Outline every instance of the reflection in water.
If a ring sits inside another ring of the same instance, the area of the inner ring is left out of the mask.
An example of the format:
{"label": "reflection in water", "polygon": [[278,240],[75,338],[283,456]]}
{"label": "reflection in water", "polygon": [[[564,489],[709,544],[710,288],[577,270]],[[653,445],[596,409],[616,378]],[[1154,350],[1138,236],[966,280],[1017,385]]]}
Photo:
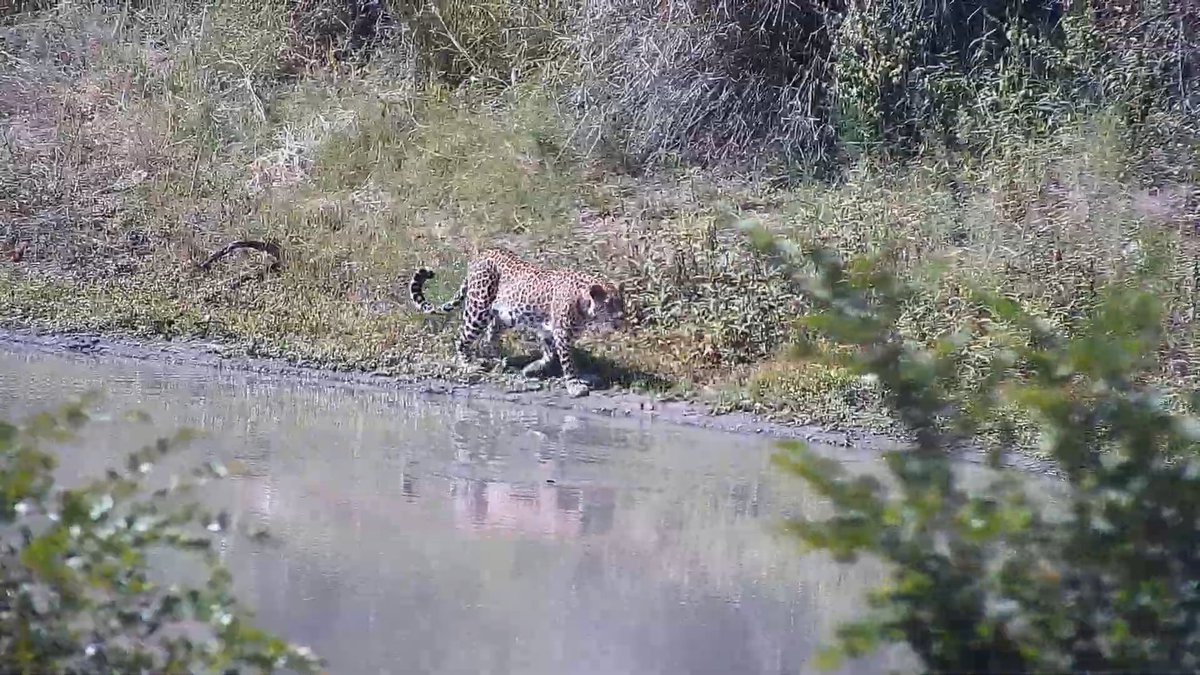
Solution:
{"label": "reflection in water", "polygon": [[605,487],[586,488],[566,487],[544,483],[525,484],[477,480],[459,480],[454,482],[451,493],[454,503],[455,527],[461,529],[484,529],[507,530],[526,535],[571,538],[589,535],[601,535],[611,531],[616,504],[614,489]]}
{"label": "reflection in water", "polygon": [[[271,545],[232,536],[222,541],[223,557],[264,626],[311,645],[340,673],[805,673],[807,659],[838,623],[857,615],[864,591],[880,578],[875,565],[838,566],[822,555],[801,555],[771,529],[783,513],[821,514],[828,505],[770,469],[767,442],[664,426],[577,417],[562,412],[418,397],[403,393],[290,384],[214,371],[89,359],[0,354],[0,410],[11,412],[60,401],[87,388],[105,385],[112,409],[142,408],[164,428],[199,426],[212,435],[189,451],[188,461],[214,457],[240,460],[246,471],[214,487],[208,499],[231,509],[237,522],[267,525],[279,541]],[[147,439],[152,430],[100,423],[86,451],[64,448],[64,479],[94,473]],[[896,652],[846,666],[845,672],[878,673],[906,662]]]}

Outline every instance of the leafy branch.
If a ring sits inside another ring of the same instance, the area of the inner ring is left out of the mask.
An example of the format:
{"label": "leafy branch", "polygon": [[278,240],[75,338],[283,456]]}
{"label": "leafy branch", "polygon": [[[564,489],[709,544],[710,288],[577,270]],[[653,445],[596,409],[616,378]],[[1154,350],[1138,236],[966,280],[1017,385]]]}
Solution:
{"label": "leafy branch", "polygon": [[[201,669],[225,672],[289,670],[312,673],[322,664],[308,648],[292,645],[253,626],[231,592],[231,575],[220,565],[212,549],[211,534],[227,531],[231,518],[224,512],[210,512],[191,499],[196,490],[229,474],[222,464],[211,462],[183,476],[172,476],[168,486],[148,492],[143,483],[156,465],[193,435],[186,431],[161,439],[128,455],[123,471],[114,469],[80,487],[68,489],[56,485],[53,475],[58,460],[41,445],[78,439],[89,418],[85,411],[88,397],[15,423],[0,422],[0,671],[18,673],[69,672],[136,672],[189,673]],[[154,581],[149,558],[164,551],[201,558],[208,568],[208,580],[201,588]]]}
{"label": "leafy branch", "polygon": [[[1151,292],[1116,284],[1100,290],[1091,312],[1071,336],[1061,335],[1003,295],[976,290],[972,298],[1009,344],[978,382],[960,382],[956,362],[973,336],[961,331],[923,345],[901,339],[894,323],[914,291],[871,257],[844,263],[836,253],[818,246],[807,251],[747,226],[755,245],[770,254],[815,309],[801,320],[806,327],[850,349],[840,357],[844,365],[880,381],[889,407],[913,434],[913,445],[885,457],[895,488],[869,477],[856,477],[798,443],[785,444],[777,465],[805,480],[836,507],[828,520],[794,519],[787,528],[803,542],[847,562],[867,554],[890,564],[889,583],[872,594],[869,616],[839,628],[837,642],[821,656],[826,665],[868,653],[886,643],[905,642],[930,672],[1179,672],[1200,667],[1200,464],[1196,458],[1200,426],[1194,418],[1169,411],[1162,396],[1145,384],[1161,338],[1161,307]],[[952,451],[981,428],[998,404],[1016,405],[1036,420],[1045,452],[1067,477],[1060,503],[1049,505],[1031,499],[1017,476],[1001,473],[982,491],[968,491],[955,476]]]}

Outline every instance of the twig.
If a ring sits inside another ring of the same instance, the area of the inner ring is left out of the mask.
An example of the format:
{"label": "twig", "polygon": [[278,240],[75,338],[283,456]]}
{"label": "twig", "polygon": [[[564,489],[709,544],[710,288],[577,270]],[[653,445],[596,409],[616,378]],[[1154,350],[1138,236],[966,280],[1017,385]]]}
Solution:
{"label": "twig", "polygon": [[253,78],[250,69],[242,62],[227,56],[221,55],[219,63],[237,66],[242,72],[242,84],[251,98],[254,110],[260,122],[266,122],[266,115],[265,104],[254,88]]}
{"label": "twig", "polygon": [[255,240],[238,240],[230,243],[213,253],[205,260],[199,264],[199,268],[206,271],[216,262],[236,250],[248,248],[262,252],[271,256],[275,259],[268,268],[269,271],[277,271],[282,265],[282,250],[280,246],[274,243]]}
{"label": "twig", "polygon": [[7,254],[10,261],[16,263],[21,262],[28,248],[29,241],[21,241],[10,249],[9,251],[7,246],[5,246],[3,252]]}
{"label": "twig", "polygon": [[503,79],[485,72],[469,53],[456,38],[449,28],[437,7],[435,3],[430,3],[429,7],[433,14],[441,24],[445,34],[452,44],[462,55],[475,72],[488,79],[493,80],[503,86],[511,86],[512,83],[504,81]]}

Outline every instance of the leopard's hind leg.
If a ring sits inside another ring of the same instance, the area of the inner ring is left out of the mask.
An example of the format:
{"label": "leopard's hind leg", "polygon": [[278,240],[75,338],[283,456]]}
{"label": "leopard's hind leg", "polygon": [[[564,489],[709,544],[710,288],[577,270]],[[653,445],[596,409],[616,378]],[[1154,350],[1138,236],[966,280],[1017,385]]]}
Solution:
{"label": "leopard's hind leg", "polygon": [[498,288],[500,279],[499,272],[492,263],[485,261],[470,264],[468,271],[467,295],[463,305],[462,323],[455,345],[455,351],[461,365],[469,366],[473,360],[471,352],[474,345],[494,319],[492,308]]}
{"label": "leopard's hind leg", "polygon": [[553,337],[548,333],[543,333],[539,335],[542,350],[542,354],[541,358],[525,366],[522,370],[522,374],[527,377],[532,377],[541,374],[557,360],[558,356],[555,347]]}

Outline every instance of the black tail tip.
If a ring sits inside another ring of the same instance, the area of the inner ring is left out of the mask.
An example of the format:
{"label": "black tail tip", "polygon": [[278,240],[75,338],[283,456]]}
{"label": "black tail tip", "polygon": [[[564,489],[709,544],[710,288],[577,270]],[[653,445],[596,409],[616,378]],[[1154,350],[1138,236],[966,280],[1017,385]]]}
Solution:
{"label": "black tail tip", "polygon": [[429,269],[425,268],[419,268],[414,275],[414,279],[421,281],[424,281],[436,277],[433,271]]}

